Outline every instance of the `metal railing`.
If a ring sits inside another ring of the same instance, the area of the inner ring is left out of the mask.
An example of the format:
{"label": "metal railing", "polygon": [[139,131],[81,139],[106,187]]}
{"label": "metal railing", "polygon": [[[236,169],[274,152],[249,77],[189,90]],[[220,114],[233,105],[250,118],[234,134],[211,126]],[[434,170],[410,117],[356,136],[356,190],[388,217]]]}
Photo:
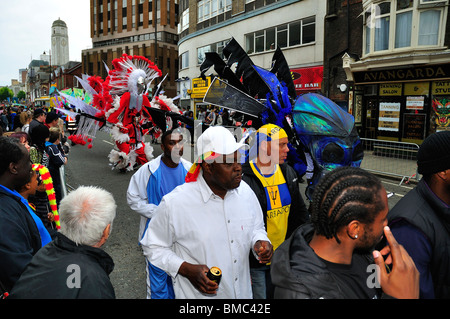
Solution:
{"label": "metal railing", "polygon": [[418,177],[416,158],[419,147],[419,145],[412,143],[389,141],[375,139],[361,138],[361,141],[364,148],[364,159],[362,160],[361,167],[371,172],[401,178],[400,185],[404,182],[408,183],[412,179],[419,180],[419,175]]}

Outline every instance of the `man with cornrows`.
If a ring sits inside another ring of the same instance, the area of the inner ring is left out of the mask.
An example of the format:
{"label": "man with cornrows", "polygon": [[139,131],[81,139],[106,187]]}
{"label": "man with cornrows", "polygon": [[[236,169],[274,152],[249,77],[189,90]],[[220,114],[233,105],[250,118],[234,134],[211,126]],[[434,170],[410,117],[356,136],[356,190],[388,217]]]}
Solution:
{"label": "man with cornrows", "polygon": [[[275,298],[342,299],[377,299],[387,295],[396,298],[419,298],[419,274],[411,258],[403,247],[398,244],[387,226],[388,205],[386,192],[379,179],[362,169],[353,167],[340,167],[328,173],[318,183],[314,193],[311,209],[311,222],[300,226],[289,239],[284,242],[275,252],[272,261],[271,275],[275,290]],[[386,237],[388,245],[380,251],[373,250],[383,237],[383,232]],[[388,258],[384,261],[383,256],[389,254]]]}

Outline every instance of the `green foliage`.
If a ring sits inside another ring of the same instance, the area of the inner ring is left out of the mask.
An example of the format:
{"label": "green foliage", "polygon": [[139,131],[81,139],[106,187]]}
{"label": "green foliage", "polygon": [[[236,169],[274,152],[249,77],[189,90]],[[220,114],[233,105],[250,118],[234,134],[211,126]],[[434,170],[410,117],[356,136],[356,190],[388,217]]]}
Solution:
{"label": "green foliage", "polygon": [[21,90],[21,91],[18,92],[17,97],[19,100],[25,99],[26,98],[26,94],[25,92]]}
{"label": "green foliage", "polygon": [[12,90],[11,90],[7,87],[3,87],[1,88],[0,89],[0,101],[1,101],[7,100],[8,96],[10,98],[13,98],[14,94],[13,94]]}

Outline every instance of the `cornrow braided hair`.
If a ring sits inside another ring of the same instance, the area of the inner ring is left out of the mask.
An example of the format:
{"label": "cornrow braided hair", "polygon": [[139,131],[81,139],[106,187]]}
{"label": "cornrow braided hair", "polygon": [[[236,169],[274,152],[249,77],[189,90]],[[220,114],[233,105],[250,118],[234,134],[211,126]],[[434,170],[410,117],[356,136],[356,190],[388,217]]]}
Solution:
{"label": "cornrow braided hair", "polygon": [[321,179],[315,188],[311,205],[311,220],[314,226],[316,234],[324,236],[328,239],[335,238],[338,243],[341,243],[337,235],[338,231],[353,220],[357,220],[364,224],[368,224],[372,223],[380,211],[384,209],[384,203],[379,198],[378,194],[382,186],[380,180],[372,174],[360,168],[354,167],[339,167],[328,173]]}

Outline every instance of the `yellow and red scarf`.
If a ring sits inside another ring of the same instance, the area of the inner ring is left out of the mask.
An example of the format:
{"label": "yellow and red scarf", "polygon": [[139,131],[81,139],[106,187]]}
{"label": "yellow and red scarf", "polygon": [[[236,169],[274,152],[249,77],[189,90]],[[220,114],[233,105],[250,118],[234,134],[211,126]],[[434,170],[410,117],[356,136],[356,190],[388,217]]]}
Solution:
{"label": "yellow and red scarf", "polygon": [[214,152],[210,151],[200,156],[199,157],[196,162],[192,165],[187,174],[185,178],[185,182],[187,183],[196,181],[200,172],[201,165],[199,164],[203,161],[208,160],[212,160],[218,157],[220,155]]}
{"label": "yellow and red scarf", "polygon": [[38,171],[45,186],[46,193],[49,200],[50,207],[53,214],[55,223],[58,230],[61,228],[60,225],[59,215],[57,209],[56,195],[54,190],[53,183],[50,172],[49,172],[48,168],[40,164],[33,164],[32,167],[33,170]]}

